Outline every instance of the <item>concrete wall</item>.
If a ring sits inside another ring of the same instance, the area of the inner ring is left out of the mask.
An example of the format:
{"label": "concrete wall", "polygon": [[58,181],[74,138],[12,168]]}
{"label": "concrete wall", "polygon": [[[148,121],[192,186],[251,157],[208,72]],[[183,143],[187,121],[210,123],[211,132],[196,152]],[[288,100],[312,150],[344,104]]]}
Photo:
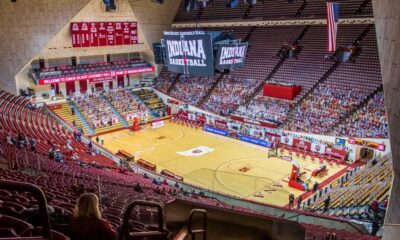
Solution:
{"label": "concrete wall", "polygon": [[0,50],[1,54],[0,63],[0,88],[16,94],[16,86],[14,78],[17,73],[45,46],[47,42],[69,22],[71,18],[77,14],[90,0],[18,0],[15,4],[8,0],[0,0]]}
{"label": "concrete wall", "polygon": [[[29,85],[25,67],[29,68],[30,61],[41,58],[48,59],[77,57],[78,63],[80,58],[85,56],[140,52],[140,56],[154,64],[154,57],[152,51],[152,42],[160,40],[163,30],[170,28],[179,6],[180,0],[166,0],[162,5],[156,4],[149,0],[144,1],[128,0],[116,0],[118,9],[114,12],[106,12],[102,0],[18,0],[16,4],[8,0],[0,0],[0,50],[2,54],[0,61],[0,88],[16,94],[18,87],[24,88]],[[73,48],[70,33],[70,21],[138,21],[139,44],[127,46],[80,48]],[[16,76],[20,72],[22,73]]]}
{"label": "concrete wall", "polygon": [[400,123],[400,44],[400,0],[373,0],[374,15],[376,22],[377,36],[385,97],[385,101],[389,122],[389,131],[393,160],[394,175],[389,204],[389,208],[385,220],[383,240],[399,239],[400,233]]}

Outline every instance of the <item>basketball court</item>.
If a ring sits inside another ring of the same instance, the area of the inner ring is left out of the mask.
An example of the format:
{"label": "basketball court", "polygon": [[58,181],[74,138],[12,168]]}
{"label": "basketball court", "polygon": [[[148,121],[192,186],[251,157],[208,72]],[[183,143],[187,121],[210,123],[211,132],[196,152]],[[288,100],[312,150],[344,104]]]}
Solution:
{"label": "basketball court", "polygon": [[[275,157],[268,158],[268,149],[234,139],[221,136],[173,123],[167,122],[163,128],[152,129],[150,125],[136,133],[129,130],[122,130],[100,136],[104,139],[104,147],[116,154],[120,149],[133,154],[136,160],[140,158],[155,164],[158,172],[165,169],[183,177],[185,182],[190,184],[246,199],[278,206],[285,206],[288,202],[288,197],[291,192],[297,197],[304,192],[288,187],[288,181],[292,168],[291,162]],[[300,165],[306,179],[310,178],[312,171],[318,167],[320,163],[309,158],[303,159],[293,157]],[[309,183],[311,188],[315,181],[321,182],[344,171],[346,166],[335,164],[331,166],[327,166],[328,170],[327,175],[311,178]]]}

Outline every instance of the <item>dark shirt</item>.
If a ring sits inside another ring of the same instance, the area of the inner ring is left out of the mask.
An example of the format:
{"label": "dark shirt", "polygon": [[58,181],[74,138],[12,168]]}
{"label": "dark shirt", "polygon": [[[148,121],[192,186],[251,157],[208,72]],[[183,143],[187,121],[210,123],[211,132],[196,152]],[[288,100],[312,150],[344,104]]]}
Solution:
{"label": "dark shirt", "polygon": [[93,218],[86,217],[82,218],[73,219],[71,225],[71,240],[115,240],[117,236],[115,231],[113,229],[110,224],[108,224],[105,220]]}

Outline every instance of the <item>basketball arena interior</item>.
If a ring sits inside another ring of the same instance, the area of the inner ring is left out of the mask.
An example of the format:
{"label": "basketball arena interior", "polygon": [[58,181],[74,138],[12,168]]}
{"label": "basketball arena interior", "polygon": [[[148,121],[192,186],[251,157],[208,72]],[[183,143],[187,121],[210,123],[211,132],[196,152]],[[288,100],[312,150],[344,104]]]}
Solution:
{"label": "basketball arena interior", "polygon": [[400,143],[400,1],[396,0],[0,0],[0,240],[115,240],[142,239],[195,240],[199,239],[234,240],[238,239],[261,240],[400,240],[400,195],[399,191]]}

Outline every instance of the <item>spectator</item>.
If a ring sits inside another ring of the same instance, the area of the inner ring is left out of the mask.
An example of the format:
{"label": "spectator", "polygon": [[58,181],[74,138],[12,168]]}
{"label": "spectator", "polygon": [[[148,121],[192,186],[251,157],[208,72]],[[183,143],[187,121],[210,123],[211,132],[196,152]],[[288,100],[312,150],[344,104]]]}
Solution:
{"label": "spectator", "polygon": [[71,231],[71,240],[86,240],[90,239],[103,240],[115,240],[117,237],[116,233],[111,226],[111,225],[101,218],[101,214],[99,208],[99,201],[98,197],[94,194],[90,193],[85,193],[80,196],[76,207],[74,213],[73,219],[70,227]]}
{"label": "spectator", "polygon": [[289,197],[289,209],[292,209],[293,207],[294,202],[295,198],[293,194],[290,194]]}
{"label": "spectator", "polygon": [[12,145],[14,145],[14,141],[12,136],[10,135],[8,135],[7,138],[7,144]]}
{"label": "spectator", "polygon": [[297,201],[297,209],[300,209],[301,207],[302,199],[302,195],[300,195]]}
{"label": "spectator", "polygon": [[313,193],[317,192],[319,184],[317,183],[319,182],[315,182],[313,186],[312,193]]}
{"label": "spectator", "polygon": [[33,151],[33,153],[36,149],[36,142],[34,138],[31,138],[29,142],[30,143],[31,151]]}
{"label": "spectator", "polygon": [[376,236],[376,235],[380,228],[380,224],[377,218],[375,218],[372,223],[372,229],[371,234],[372,236]]}
{"label": "spectator", "polygon": [[137,183],[134,187],[134,191],[139,192],[139,193],[143,192],[143,191],[139,183]]}
{"label": "spectator", "polygon": [[330,200],[330,195],[328,195],[326,199],[324,201],[324,213],[328,211],[330,204],[331,198]]}

